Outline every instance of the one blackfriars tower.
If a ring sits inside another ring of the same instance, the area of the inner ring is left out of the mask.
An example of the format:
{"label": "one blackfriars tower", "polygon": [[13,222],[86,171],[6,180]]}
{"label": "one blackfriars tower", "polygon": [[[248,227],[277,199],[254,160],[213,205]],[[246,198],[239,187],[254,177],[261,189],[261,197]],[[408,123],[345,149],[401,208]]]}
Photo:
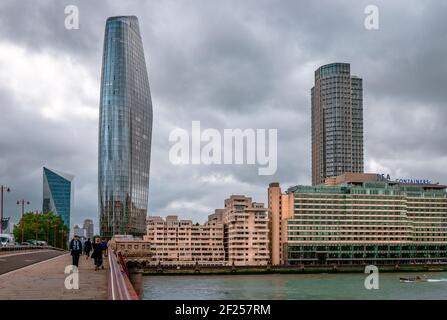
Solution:
{"label": "one blackfriars tower", "polygon": [[101,86],[99,127],[98,182],[100,225],[101,237],[110,238],[114,235],[121,234],[133,235],[139,237],[145,234],[145,222],[147,213],[149,181],[152,125],[153,118],[151,97],[142,41],[137,16],[119,16],[107,18],[104,41]]}
{"label": "one blackfriars tower", "polygon": [[349,63],[333,63],[318,68],[315,72],[315,85],[311,91],[312,117],[312,185],[318,185],[324,183],[326,178],[340,175],[347,172],[363,173],[364,168],[363,157],[363,97],[362,78],[351,76]]}

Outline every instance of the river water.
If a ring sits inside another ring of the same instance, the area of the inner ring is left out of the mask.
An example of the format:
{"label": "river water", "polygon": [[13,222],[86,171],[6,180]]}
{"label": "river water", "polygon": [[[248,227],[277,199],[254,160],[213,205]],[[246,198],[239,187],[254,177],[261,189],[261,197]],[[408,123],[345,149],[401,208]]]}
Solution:
{"label": "river water", "polygon": [[[372,299],[384,299],[388,300],[411,299],[423,300],[428,299],[447,299],[447,272],[436,272],[432,273],[383,273],[379,275],[379,289],[366,290],[364,284],[367,274],[328,274],[288,275],[284,274],[260,275],[227,275],[175,276],[144,276],[144,299],[189,300],[234,299],[238,300],[263,299]],[[399,281],[399,277],[411,277],[422,276],[426,274],[429,279],[437,279],[439,282],[417,282],[405,283]]]}

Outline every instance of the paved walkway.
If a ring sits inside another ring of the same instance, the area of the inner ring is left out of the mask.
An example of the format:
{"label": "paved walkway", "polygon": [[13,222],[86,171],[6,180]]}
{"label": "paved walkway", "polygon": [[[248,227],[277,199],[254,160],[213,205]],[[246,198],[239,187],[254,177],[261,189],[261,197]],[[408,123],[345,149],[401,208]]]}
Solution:
{"label": "paved walkway", "polygon": [[79,266],[79,290],[69,290],[65,288],[65,279],[68,275],[63,274],[67,265],[71,265],[71,256],[68,254],[64,254],[57,257],[41,262],[10,272],[0,275],[0,299],[18,299],[31,300],[36,299],[63,300],[77,300],[108,299],[108,260],[104,259],[105,270],[95,271],[93,262],[90,257],[87,261],[85,256],[81,256]]}

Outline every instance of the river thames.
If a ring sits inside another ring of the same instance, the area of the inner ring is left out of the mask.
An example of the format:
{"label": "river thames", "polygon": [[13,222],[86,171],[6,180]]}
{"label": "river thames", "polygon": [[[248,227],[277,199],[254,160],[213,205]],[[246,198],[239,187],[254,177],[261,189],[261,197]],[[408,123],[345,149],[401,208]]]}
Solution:
{"label": "river thames", "polygon": [[[447,272],[437,272],[433,273],[383,273],[379,275],[379,289],[366,290],[364,284],[367,274],[303,274],[231,275],[170,276],[144,276],[144,299],[189,300],[235,299],[239,300],[262,299],[359,299],[375,300],[379,299],[392,300],[408,299],[422,300],[447,299]],[[425,275],[434,282],[415,282],[407,283],[398,281],[400,277],[413,277]]]}

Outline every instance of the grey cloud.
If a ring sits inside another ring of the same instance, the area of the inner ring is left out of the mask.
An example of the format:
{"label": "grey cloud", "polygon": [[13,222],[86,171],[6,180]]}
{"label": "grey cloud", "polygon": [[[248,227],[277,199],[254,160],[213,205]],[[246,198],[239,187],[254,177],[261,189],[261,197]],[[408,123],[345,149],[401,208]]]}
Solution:
{"label": "grey cloud", "polygon": [[[444,165],[447,155],[445,139],[446,133],[445,89],[447,65],[444,60],[447,50],[445,13],[447,4],[436,1],[374,1],[380,10],[380,30],[368,31],[363,26],[365,6],[371,1],[271,1],[267,0],[224,1],[4,1],[0,5],[0,38],[34,52],[53,52],[67,56],[86,69],[99,86],[104,23],[108,15],[134,14],[139,17],[147,61],[154,108],[154,121],[149,213],[163,215],[171,213],[202,222],[213,209],[222,207],[224,198],[233,193],[245,193],[258,201],[265,202],[268,182],[280,181],[284,188],[295,183],[310,184],[310,89],[313,85],[313,72],[319,65],[336,61],[350,62],[352,73],[364,78],[365,160],[370,167],[374,162],[396,174],[425,177],[447,183]],[[0,139],[0,183],[12,184],[17,193],[8,195],[8,212],[18,211],[14,203],[19,193],[29,197],[40,206],[41,188],[41,168],[44,164],[76,174],[76,208],[73,220],[79,224],[86,217],[97,217],[97,121],[54,123],[39,116],[37,112],[26,114],[18,99],[2,89],[4,85],[0,83],[1,96]],[[272,177],[259,177],[255,166],[196,166],[176,167],[168,162],[168,133],[175,127],[190,128],[192,120],[201,120],[202,127],[225,128],[278,128],[278,172]],[[63,9],[67,3],[79,5],[81,29],[69,31],[63,27]],[[234,177],[230,182],[203,182],[203,177]],[[172,203],[195,203],[197,208],[173,209]],[[97,108],[97,101],[88,101],[92,108]]]}

